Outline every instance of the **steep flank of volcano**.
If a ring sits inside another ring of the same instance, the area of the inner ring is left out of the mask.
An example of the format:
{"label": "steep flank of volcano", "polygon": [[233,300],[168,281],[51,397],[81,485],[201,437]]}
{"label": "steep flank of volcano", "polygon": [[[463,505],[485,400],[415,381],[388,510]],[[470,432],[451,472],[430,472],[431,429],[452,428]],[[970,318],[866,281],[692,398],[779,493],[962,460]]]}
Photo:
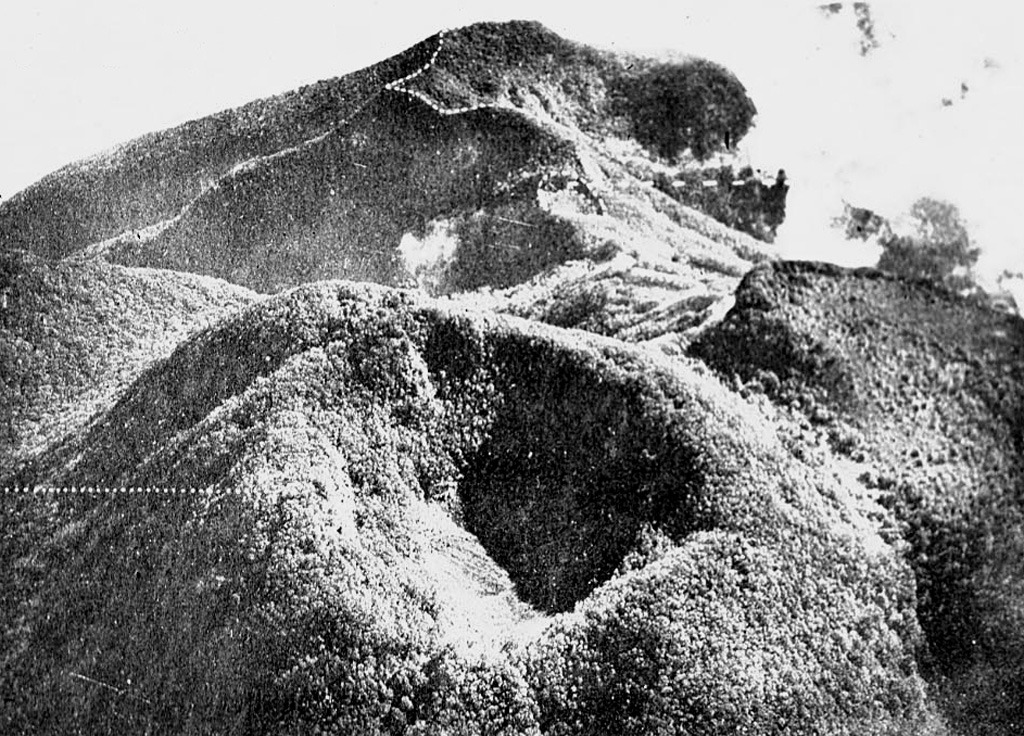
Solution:
{"label": "steep flank of volcano", "polygon": [[759,267],[745,277],[732,312],[694,344],[693,351],[752,393],[766,392],[774,401],[797,412],[806,438],[815,436],[857,462],[862,481],[896,516],[917,581],[918,612],[932,652],[928,669],[953,724],[967,733],[1008,733],[1024,721],[1024,594],[1019,575],[1024,566],[1024,320],[954,296],[928,283],[906,281],[869,270],[850,271],[814,263],[782,263]]}
{"label": "steep flank of volcano", "polygon": [[25,252],[0,252],[0,428],[0,466],[7,468],[56,438],[81,426],[89,416],[129,383],[152,361],[166,356],[183,337],[252,301],[256,295],[231,285],[189,274],[127,269],[100,261],[51,263]]}
{"label": "steep flank of volcano", "polygon": [[0,247],[19,247],[49,257],[59,257],[127,231],[140,229],[175,216],[205,189],[238,164],[299,145],[337,127],[375,96],[389,80],[399,78],[424,65],[438,39],[429,38],[396,56],[346,76],[320,82],[141,137],[116,148],[62,168],[0,204]]}
{"label": "steep flank of volcano", "polygon": [[0,207],[0,733],[650,734],[1018,734],[1024,721],[1024,322],[929,286],[870,271],[777,261],[767,240],[784,213],[785,176],[771,186],[727,156],[706,160],[747,132],[756,109],[729,71],[703,59],[655,60],[599,51],[563,39],[536,23],[509,22],[447,30],[372,68],[148,136],[57,172]]}
{"label": "steep flank of volcano", "polygon": [[327,282],[295,290],[253,306],[186,340],[166,359],[151,366],[89,424],[36,457],[34,481],[43,484],[205,487],[206,493],[7,496],[0,554],[5,610],[2,648],[5,732],[118,729],[163,731],[200,728],[256,733],[321,729],[329,733],[478,732],[648,733],[667,722],[712,734],[746,732],[918,733],[932,723],[913,658],[918,641],[908,569],[862,518],[849,489],[792,458],[766,424],[696,363],[659,361],[617,342],[516,320],[448,310],[400,291]]}
{"label": "steep flank of volcano", "polygon": [[[595,317],[607,334],[658,337],[694,328],[707,318],[707,306],[725,299],[735,287],[735,277],[771,252],[762,244],[676,202],[654,187],[673,172],[679,159],[736,141],[749,127],[754,110],[741,84],[725,70],[701,59],[668,64],[599,51],[564,40],[535,22],[483,23],[443,32],[391,60],[333,82],[250,105],[133,142],[116,151],[64,169],[0,206],[0,242],[54,257],[74,253],[127,265],[166,268],[216,276],[262,292],[273,292],[322,278],[348,278],[421,288],[436,295],[517,288],[515,312],[568,325],[571,321],[526,297],[536,284],[544,294],[605,291],[609,282],[591,284],[573,263],[597,267],[621,254],[632,264],[614,284],[607,315]],[[666,296],[676,306],[649,326],[638,326],[645,315],[619,315],[620,298],[648,305]],[[432,238],[437,248],[416,245]]]}
{"label": "steep flank of volcano", "polygon": [[748,129],[755,110],[739,81],[725,70],[702,60],[670,65],[598,51],[564,40],[536,22],[483,23],[435,35],[396,56],[362,70],[141,137],[112,150],[62,168],[0,204],[0,246],[27,249],[48,257],[60,257],[88,245],[174,217],[203,191],[239,164],[294,148],[338,128],[385,91],[416,96],[448,111],[498,105],[546,114],[561,123],[594,134],[635,137],[671,157],[688,146],[703,150],[708,136],[716,142],[736,142]]}
{"label": "steep flank of volcano", "polygon": [[747,134],[756,111],[741,82],[726,69],[705,59],[689,58],[672,63],[601,51],[566,41],[539,24],[527,22],[481,23],[444,33],[433,63],[391,87],[416,97],[449,114],[482,106],[500,106],[528,110],[536,115],[596,137],[634,138],[669,160],[690,149],[699,159],[722,146],[728,148]]}
{"label": "steep flank of volcano", "polygon": [[[100,246],[105,257],[130,265],[150,265],[215,275],[265,292],[323,278],[344,277],[398,285],[408,278],[397,249],[404,233],[422,230],[425,223],[441,216],[454,217],[521,199],[534,203],[540,188],[560,188],[582,176],[571,146],[524,117],[499,109],[484,109],[457,116],[440,116],[422,102],[392,93],[376,99],[345,127],[295,149],[240,166],[189,205],[179,217],[151,237],[123,237]],[[559,263],[581,253],[568,250],[552,262]]]}

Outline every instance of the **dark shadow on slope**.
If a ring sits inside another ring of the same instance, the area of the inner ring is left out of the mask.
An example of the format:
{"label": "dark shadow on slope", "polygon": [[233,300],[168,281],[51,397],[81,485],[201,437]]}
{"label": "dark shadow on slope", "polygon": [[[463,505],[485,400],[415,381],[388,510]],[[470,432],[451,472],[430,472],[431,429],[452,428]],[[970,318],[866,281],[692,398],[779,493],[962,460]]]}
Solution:
{"label": "dark shadow on slope", "polygon": [[576,227],[570,223],[531,206],[514,207],[508,206],[474,214],[457,221],[453,229],[458,245],[451,262],[444,271],[438,290],[442,293],[469,291],[482,287],[503,288],[522,283],[550,268],[585,255],[585,246]]}
{"label": "dark shadow on slope", "polygon": [[526,21],[511,21],[499,23],[479,23],[445,33],[443,46],[433,66],[422,74],[402,84],[404,88],[425,96],[446,109],[498,104],[507,107],[541,109],[560,123],[593,133],[626,132],[624,121],[612,120],[605,100],[608,81],[620,73],[623,62],[614,55],[560,37],[539,23]]}
{"label": "dark shadow on slope", "polygon": [[[431,446],[462,468],[455,498],[430,498],[431,488],[447,488],[430,467],[445,468],[450,460],[418,462],[418,484],[431,500],[446,504],[512,578],[522,599],[547,612],[566,611],[612,575],[645,528],[655,528],[676,539],[709,524],[708,513],[698,511],[706,483],[701,448],[674,424],[679,418],[652,396],[650,384],[585,350],[568,349],[556,341],[503,330],[483,336],[471,323],[447,316],[430,317],[421,350],[438,394],[451,413],[424,436]],[[391,349],[391,337],[416,331],[410,299],[397,291],[372,295],[373,312],[362,314],[357,289],[336,304],[319,288],[297,291],[239,315],[181,345],[170,358],[143,374],[109,411],[99,415],[84,435],[53,448],[39,459],[40,478],[20,477],[19,483],[52,482],[56,470],[61,485],[143,486],[168,484],[201,487],[218,484],[248,446],[262,436],[262,416],[270,407],[245,404],[230,409],[232,431],[217,438],[218,451],[198,452],[182,441],[196,424],[265,376],[271,376],[292,356],[338,339],[345,342],[358,377]],[[377,368],[358,379],[373,394],[398,379]],[[394,399],[382,395],[378,400],[389,406]]]}
{"label": "dark shadow on slope", "polygon": [[634,135],[645,145],[653,149],[663,158],[673,161],[687,148],[700,161],[720,150],[730,150],[749,130],[757,111],[741,82],[729,71],[716,63],[701,59],[692,59],[683,63],[655,64],[639,71],[625,74],[613,85],[612,96],[625,102],[625,110],[632,122]]}
{"label": "dark shadow on slope", "polygon": [[[403,293],[367,285],[317,284],[266,301],[188,341],[99,417],[67,462],[56,457],[54,483],[84,485],[215,485],[214,494],[33,494],[32,504],[54,501],[64,510],[14,508],[13,538],[0,540],[4,589],[29,626],[0,632],[12,676],[0,685],[15,721],[44,725],[7,732],[99,731],[124,709],[134,730],[173,731],[307,732],[317,725],[337,733],[402,732],[425,712],[423,664],[438,652],[439,605],[417,539],[423,540],[422,500],[447,507],[508,572],[522,598],[545,611],[566,611],[623,568],[612,589],[589,600],[587,614],[557,621],[502,675],[547,723],[626,732],[664,672],[698,671],[701,680],[683,682],[670,706],[721,732],[719,712],[750,692],[736,689],[732,650],[754,653],[754,676],[766,673],[785,699],[753,704],[746,731],[769,732],[771,723],[850,717],[830,698],[854,697],[853,713],[879,710],[878,692],[914,698],[913,665],[898,659],[901,607],[855,623],[862,601],[894,594],[884,574],[878,579],[814,510],[779,450],[761,448],[747,419],[713,379],[669,367],[613,342],[521,321],[453,312]],[[822,630],[837,612],[854,639],[878,637],[883,650],[835,646]],[[704,529],[721,531],[679,546],[677,559],[648,568],[653,538],[667,544]],[[152,710],[65,677],[85,662],[85,674],[152,702]],[[768,669],[778,662],[790,672],[824,672],[824,684],[773,682]],[[455,709],[507,702],[474,678],[472,701]],[[825,688],[804,715],[790,708]],[[665,711],[643,711],[642,733]],[[761,545],[774,546],[782,558],[753,552]],[[857,677],[864,665],[888,679]],[[822,573],[825,590],[801,579]],[[721,665],[704,656],[712,648],[725,654]],[[440,709],[453,685],[440,683]],[[763,665],[755,659],[769,647],[773,657]]]}
{"label": "dark shadow on slope", "polygon": [[164,131],[150,133],[93,157],[65,166],[0,204],[0,246],[23,248],[48,257],[61,257],[90,244],[175,216],[206,187],[241,162],[298,146],[343,124],[389,82],[411,73],[428,61],[439,40],[435,35],[388,59],[342,77],[322,81],[195,120]]}
{"label": "dark shadow on slope", "polygon": [[[553,173],[576,167],[574,146],[512,110],[483,109],[452,116],[440,115],[420,100],[403,93],[388,92],[369,105],[348,126],[308,145],[252,163],[226,176],[189,206],[177,222],[149,242],[122,241],[112,246],[107,256],[120,263],[179,269],[213,275],[268,293],[314,280],[347,278],[401,286],[407,278],[397,249],[404,234],[422,232],[427,222],[518,202],[530,212],[537,211],[536,196],[540,187],[565,184]],[[497,250],[480,256],[499,257]]]}
{"label": "dark shadow on slope", "polygon": [[[699,510],[707,484],[701,448],[649,382],[587,349],[573,350],[555,340],[504,329],[481,334],[478,327],[450,316],[420,316],[408,295],[347,287],[337,302],[330,288],[304,289],[259,305],[182,344],[170,358],[143,374],[110,410],[100,415],[82,436],[52,449],[38,461],[45,481],[54,482],[45,472],[58,473],[60,485],[146,486],[167,484],[202,487],[219,483],[249,445],[263,436],[264,415],[273,408],[250,399],[218,414],[233,428],[215,439],[216,451],[198,453],[187,438],[198,423],[284,365],[291,356],[336,342],[352,366],[350,393],[364,391],[396,418],[408,413],[390,392],[407,378],[393,373],[405,362],[382,359],[419,330],[427,329],[417,341],[441,402],[451,408],[446,416],[424,421],[424,437],[437,459],[417,461],[417,485],[430,500],[445,503],[511,577],[522,599],[547,612],[567,611],[613,574],[645,528],[654,528],[675,539],[711,524],[708,512]],[[431,498],[432,489],[448,489],[445,467],[461,468],[455,498]],[[364,298],[375,307],[359,307]]]}
{"label": "dark shadow on slope", "polygon": [[649,524],[676,539],[704,524],[695,510],[705,482],[697,449],[681,442],[639,384],[606,374],[581,355],[544,341],[510,340],[500,346],[496,355],[505,387],[498,413],[485,441],[469,459],[458,489],[466,527],[477,535],[492,557],[508,571],[523,599],[549,613],[567,611],[609,578],[635,544],[642,527]]}
{"label": "dark shadow on slope", "polygon": [[777,230],[784,220],[786,201],[789,188],[784,171],[780,170],[770,187],[759,172],[756,176],[751,166],[745,166],[736,171],[732,165],[714,167],[682,168],[670,178],[661,172],[654,178],[654,185],[658,190],[685,205],[705,213],[731,228],[739,230],[765,242],[774,242]]}

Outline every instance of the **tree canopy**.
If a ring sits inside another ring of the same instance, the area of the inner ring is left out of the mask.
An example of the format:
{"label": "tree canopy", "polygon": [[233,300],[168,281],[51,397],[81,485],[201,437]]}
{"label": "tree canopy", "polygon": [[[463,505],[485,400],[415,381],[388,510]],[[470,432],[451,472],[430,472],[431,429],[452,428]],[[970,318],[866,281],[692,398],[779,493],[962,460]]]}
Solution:
{"label": "tree canopy", "polygon": [[718,150],[732,148],[751,128],[756,109],[739,80],[725,68],[707,60],[696,60],[683,64],[662,64],[651,68],[635,81],[630,93],[635,132],[640,141],[654,148],[663,158],[674,159],[688,147],[699,160],[705,159]]}
{"label": "tree canopy", "polygon": [[910,209],[910,215],[916,221],[915,232],[909,235],[892,237],[883,243],[884,250],[878,262],[878,268],[909,277],[927,279],[945,285],[954,290],[961,290],[973,285],[968,275],[971,267],[977,262],[980,250],[972,244],[969,234],[957,207],[949,202],[928,197],[917,199]]}

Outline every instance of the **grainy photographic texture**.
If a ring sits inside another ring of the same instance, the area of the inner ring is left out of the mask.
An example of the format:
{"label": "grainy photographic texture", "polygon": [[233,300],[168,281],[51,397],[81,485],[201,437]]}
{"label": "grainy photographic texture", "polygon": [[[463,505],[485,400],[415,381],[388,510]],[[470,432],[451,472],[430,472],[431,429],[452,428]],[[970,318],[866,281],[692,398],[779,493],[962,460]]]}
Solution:
{"label": "grainy photographic texture", "polygon": [[[737,73],[712,59],[608,51],[570,40],[535,22],[511,20],[443,29],[375,65],[146,135],[55,171],[0,203],[0,726],[2,734],[1015,734],[1024,731],[1024,325],[1011,298],[974,278],[979,252],[956,204],[921,191],[905,222],[849,202],[835,220],[836,237],[880,249],[879,269],[784,259],[776,242],[794,183],[777,164],[752,161],[741,145],[758,123],[759,106]],[[846,16],[863,57],[883,52],[886,40],[867,3],[833,3],[816,10],[822,24]]]}

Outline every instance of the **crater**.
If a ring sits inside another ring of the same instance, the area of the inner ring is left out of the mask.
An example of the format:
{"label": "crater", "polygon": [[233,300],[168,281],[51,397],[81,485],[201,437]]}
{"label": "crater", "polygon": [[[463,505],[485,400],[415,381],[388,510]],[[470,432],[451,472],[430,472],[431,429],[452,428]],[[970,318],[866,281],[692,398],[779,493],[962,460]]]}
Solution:
{"label": "crater", "polygon": [[642,529],[654,529],[676,540],[703,525],[696,511],[704,483],[696,448],[686,446],[672,426],[671,412],[662,410],[644,388],[621,377],[605,375],[590,359],[537,341],[516,345],[510,360],[500,360],[506,374],[501,406],[487,437],[469,459],[458,489],[463,526],[477,537],[490,556],[507,571],[521,599],[548,614],[568,611],[614,574],[637,541]]}

